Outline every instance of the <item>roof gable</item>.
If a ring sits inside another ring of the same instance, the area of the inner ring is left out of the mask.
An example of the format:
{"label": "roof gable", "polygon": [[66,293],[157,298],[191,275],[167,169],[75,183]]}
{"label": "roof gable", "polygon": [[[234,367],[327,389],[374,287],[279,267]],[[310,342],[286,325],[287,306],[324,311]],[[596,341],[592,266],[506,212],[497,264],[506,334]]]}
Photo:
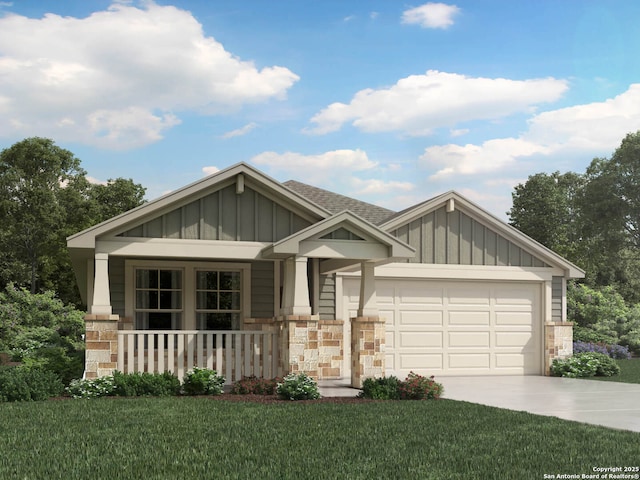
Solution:
{"label": "roof gable", "polygon": [[384,223],[380,227],[414,246],[421,245],[415,261],[421,263],[518,266],[527,267],[545,267],[552,266],[562,268],[570,278],[583,278],[584,271],[554,252],[457,193],[452,191],[441,195],[398,213]]}
{"label": "roof gable", "polygon": [[[132,236],[137,228],[157,229],[157,221],[165,216],[177,224],[168,229],[169,235],[177,235],[177,229],[184,228],[185,221],[187,225],[194,220],[178,220],[178,212],[185,209],[189,211],[194,210],[195,201],[232,186],[237,193],[242,193],[246,188],[270,200],[274,204],[294,213],[295,217],[300,219],[299,228],[329,216],[330,212],[297,193],[283,186],[277,181],[245,163],[240,163],[206,177],[168,194],[69,237],[67,241],[69,248],[94,248],[97,236],[126,234]],[[164,227],[164,235],[168,232]]]}

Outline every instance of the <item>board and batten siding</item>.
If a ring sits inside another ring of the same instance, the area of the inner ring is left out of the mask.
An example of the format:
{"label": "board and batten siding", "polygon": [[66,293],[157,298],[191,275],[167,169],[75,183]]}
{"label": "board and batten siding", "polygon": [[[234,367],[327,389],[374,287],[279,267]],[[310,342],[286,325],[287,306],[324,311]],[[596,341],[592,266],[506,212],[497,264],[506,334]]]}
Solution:
{"label": "board and batten siding", "polygon": [[335,274],[331,274],[329,275],[320,275],[319,284],[320,289],[319,292],[319,297],[318,312],[320,320],[336,320],[336,304],[335,300],[336,294],[336,289]]}
{"label": "board and batten siding", "polygon": [[310,222],[302,218],[271,199],[248,187],[240,194],[236,193],[236,185],[230,185],[124,232],[119,236],[128,237],[188,239],[240,241],[275,242],[309,226]]}
{"label": "board and batten siding", "polygon": [[269,318],[274,317],[274,262],[266,261],[261,262],[253,262],[251,268],[251,316],[255,318]]}
{"label": "board and batten siding", "polygon": [[109,285],[112,309],[113,313],[121,316],[125,315],[125,257],[109,257]]}
{"label": "board and batten siding", "polygon": [[458,210],[447,212],[445,205],[409,223],[395,229],[389,233],[417,249],[415,257],[406,261],[411,263],[444,264],[548,267],[546,263],[471,217]]}
{"label": "board and batten siding", "polygon": [[552,322],[561,322],[563,318],[563,297],[565,292],[563,290],[564,285],[563,281],[563,277],[557,276],[552,276]]}

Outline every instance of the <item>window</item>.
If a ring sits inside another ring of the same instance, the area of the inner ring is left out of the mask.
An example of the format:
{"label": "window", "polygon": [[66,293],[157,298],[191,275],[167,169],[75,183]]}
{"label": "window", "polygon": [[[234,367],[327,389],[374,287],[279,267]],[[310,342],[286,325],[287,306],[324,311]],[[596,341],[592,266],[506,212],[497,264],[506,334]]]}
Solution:
{"label": "window", "polygon": [[227,330],[240,328],[241,306],[241,273],[237,271],[196,270],[196,318],[197,328],[201,330]]}
{"label": "window", "polygon": [[183,303],[182,270],[176,269],[136,268],[135,273],[135,320],[137,329],[166,330],[182,329]]}

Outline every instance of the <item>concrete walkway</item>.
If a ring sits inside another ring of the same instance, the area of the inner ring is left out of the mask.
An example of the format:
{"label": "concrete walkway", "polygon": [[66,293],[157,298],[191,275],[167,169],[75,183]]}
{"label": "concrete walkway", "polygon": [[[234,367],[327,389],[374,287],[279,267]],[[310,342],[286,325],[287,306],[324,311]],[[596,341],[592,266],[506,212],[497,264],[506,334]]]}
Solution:
{"label": "concrete walkway", "polygon": [[590,380],[537,376],[480,376],[476,377],[440,377],[435,379],[444,386],[444,398],[464,401],[513,410],[527,412],[613,428],[640,432],[640,384],[631,384]]}
{"label": "concrete walkway", "polygon": [[322,397],[356,397],[361,390],[350,387],[350,380],[346,379],[336,379],[334,380],[322,380],[318,382],[318,388]]}

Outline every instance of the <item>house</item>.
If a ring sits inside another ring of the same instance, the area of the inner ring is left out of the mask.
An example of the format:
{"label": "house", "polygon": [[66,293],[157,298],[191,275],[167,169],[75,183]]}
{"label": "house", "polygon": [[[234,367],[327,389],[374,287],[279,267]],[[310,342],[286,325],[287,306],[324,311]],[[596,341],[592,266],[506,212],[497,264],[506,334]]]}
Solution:
{"label": "house", "polygon": [[401,378],[411,371],[432,375],[547,375],[552,359],[572,354],[572,326],[566,322],[566,280],[585,276],[582,270],[455,192],[448,192],[398,213],[295,181],[281,183],[242,162],[68,238],[68,247],[81,293],[89,308],[86,318],[86,378],[92,378],[120,371],[172,371],[181,376],[194,365],[215,368],[230,382],[247,374],[268,377],[301,370],[319,379],[348,378],[358,388],[366,377],[393,374]]}

